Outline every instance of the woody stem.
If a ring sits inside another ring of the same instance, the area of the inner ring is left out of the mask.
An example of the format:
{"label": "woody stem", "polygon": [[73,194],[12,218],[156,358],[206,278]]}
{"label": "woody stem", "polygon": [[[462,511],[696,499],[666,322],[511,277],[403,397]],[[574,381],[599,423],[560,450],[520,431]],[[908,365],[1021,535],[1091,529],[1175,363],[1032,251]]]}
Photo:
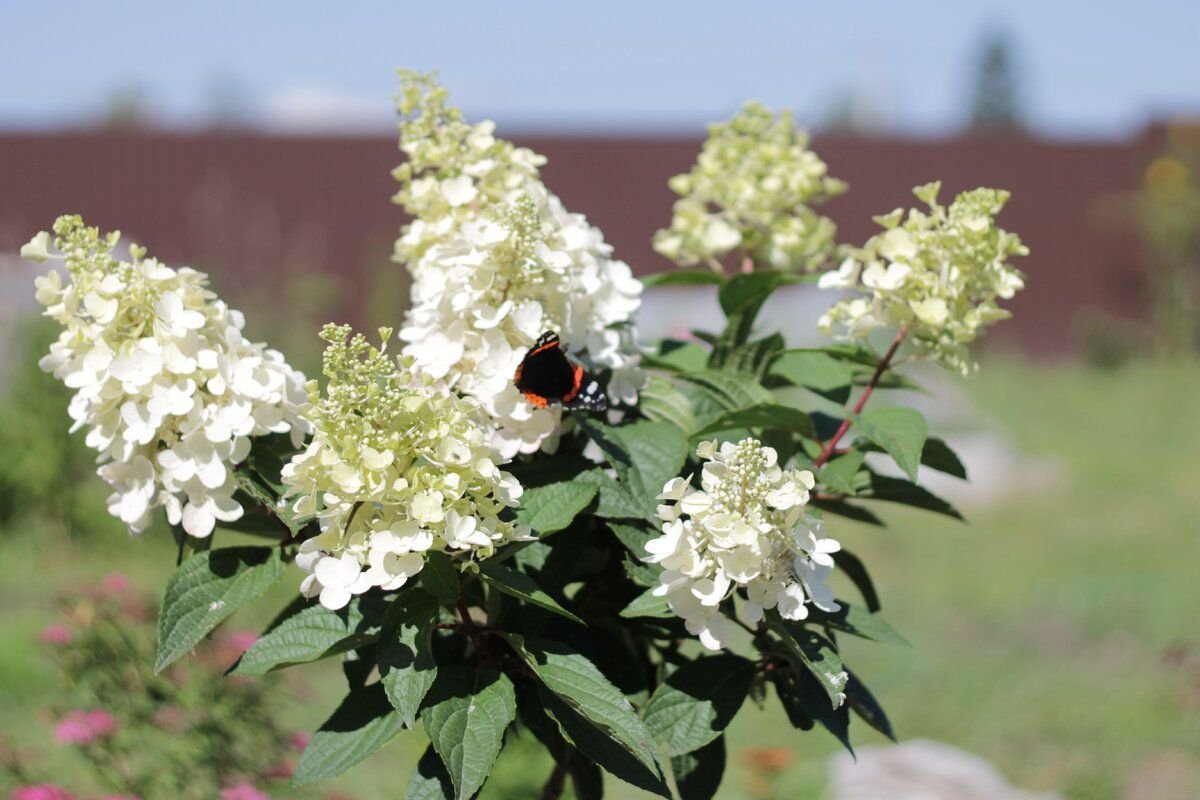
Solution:
{"label": "woody stem", "polygon": [[814,461],[814,466],[819,467],[826,463],[834,453],[839,441],[851,426],[853,418],[861,412],[867,402],[879,380],[890,365],[893,358],[908,331],[908,324],[901,325],[894,339],[877,366],[862,394],[851,411],[842,422],[830,440],[826,443],[818,457]]}

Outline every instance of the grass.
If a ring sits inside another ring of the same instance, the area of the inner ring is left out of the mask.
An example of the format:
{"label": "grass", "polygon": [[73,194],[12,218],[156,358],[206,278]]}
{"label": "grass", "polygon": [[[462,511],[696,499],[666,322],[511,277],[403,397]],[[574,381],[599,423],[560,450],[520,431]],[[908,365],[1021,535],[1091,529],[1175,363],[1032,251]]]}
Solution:
{"label": "grass", "polygon": [[[1042,367],[1005,362],[989,364],[967,389],[979,407],[1012,434],[1024,454],[1054,462],[1053,478],[970,514],[970,525],[887,507],[888,529],[836,524],[838,537],[868,563],[883,597],[885,616],[911,640],[912,649],[847,641],[848,661],[884,702],[901,739],[923,737],[945,741],[986,757],[1023,788],[1059,790],[1071,798],[1112,798],[1156,764],[1169,763],[1200,772],[1200,638],[1194,616],[1200,604],[1200,504],[1197,499],[1200,444],[1200,371],[1195,364],[1139,364],[1117,372],[1094,372],[1073,364]],[[149,541],[115,541],[81,547],[27,532],[0,532],[0,562],[7,566],[0,597],[0,737],[33,746],[62,762],[38,713],[59,687],[33,639],[49,618],[52,592],[120,568],[144,589],[159,592],[174,563],[169,547]],[[820,797],[836,742],[822,732],[793,732],[779,712],[745,707],[729,733],[731,765],[720,798],[748,796],[743,754],[753,747],[786,747],[794,757],[775,785],[777,797]],[[337,787],[362,799],[398,797],[423,744],[416,735],[402,739],[337,782]],[[307,668],[309,690],[290,711],[298,728],[317,726],[337,701],[340,679],[333,664]],[[526,748],[503,756],[485,797],[512,797],[549,772],[549,763]],[[851,732],[858,746],[885,741],[859,724]],[[614,798],[642,796],[624,785],[609,781]],[[237,621],[251,625],[271,613],[269,605]]]}

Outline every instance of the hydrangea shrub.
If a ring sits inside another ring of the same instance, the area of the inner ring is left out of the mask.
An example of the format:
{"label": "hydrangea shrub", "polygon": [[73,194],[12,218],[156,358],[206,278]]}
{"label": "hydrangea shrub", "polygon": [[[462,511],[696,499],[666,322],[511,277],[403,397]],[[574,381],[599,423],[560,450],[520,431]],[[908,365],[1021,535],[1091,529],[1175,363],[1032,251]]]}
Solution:
{"label": "hydrangea shrub", "polygon": [[[413,217],[396,242],[396,258],[413,276],[411,304],[376,341],[339,324],[324,327],[323,378],[306,382],[276,352],[242,339],[242,318],[209,291],[200,272],[166,267],[134,247],[127,262],[112,255],[117,240],[66,216],[22,251],[34,260],[62,258],[68,274],[38,278],[38,298],[65,330],[42,365],[78,391],[70,412],[101,456],[100,475],[115,488],[110,510],[137,532],[162,506],[186,557],[165,587],[155,668],[166,669],[211,635],[228,615],[283,580],[295,580],[299,595],[243,654],[232,672],[250,676],[330,658],[342,660],[348,693],[303,751],[292,780],[301,785],[339,774],[419,724],[429,742],[403,797],[471,798],[481,790],[509,735],[533,736],[554,759],[541,796],[601,797],[605,773],[663,797],[711,798],[724,773],[726,728],[744,703],[780,703],[797,730],[820,725],[849,747],[851,716],[892,737],[884,708],[840,655],[839,636],[904,641],[880,616],[880,597],[863,562],[838,542],[843,519],[881,525],[877,503],[901,503],[956,517],[958,511],[917,483],[928,469],[966,478],[960,459],[897,394],[890,405],[866,407],[875,390],[913,388],[896,367],[921,356],[958,371],[971,368],[969,346],[1024,282],[1008,258],[1026,253],[1018,238],[995,225],[1008,193],[979,188],[940,206],[936,182],[914,190],[928,208],[877,217],[884,230],[859,247],[835,242],[836,227],[811,206],[844,190],[790,119],[754,103],[711,132],[692,171],[671,181],[680,199],[654,246],[681,267],[638,281],[583,216],[569,212],[538,176],[544,158],[497,137],[492,122],[469,124],[431,75],[401,75],[399,202]],[[594,414],[531,403],[512,382],[529,346],[547,329],[560,335],[570,354],[607,388],[609,410]],[[707,285],[717,295],[725,322],[685,340],[639,341],[633,322],[643,285]],[[792,348],[758,313],[773,292],[797,282],[842,292],[814,325],[842,340],[821,348]],[[840,416],[816,411],[800,388],[845,406]],[[866,337],[879,328],[892,337],[882,353]],[[855,592],[839,593],[829,579],[838,573]]]}

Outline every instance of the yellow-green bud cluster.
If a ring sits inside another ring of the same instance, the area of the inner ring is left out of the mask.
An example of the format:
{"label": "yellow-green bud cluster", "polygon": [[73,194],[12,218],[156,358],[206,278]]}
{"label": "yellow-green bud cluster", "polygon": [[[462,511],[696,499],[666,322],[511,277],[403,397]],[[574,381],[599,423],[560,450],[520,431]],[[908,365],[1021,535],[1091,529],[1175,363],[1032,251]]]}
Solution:
{"label": "yellow-green bud cluster", "polygon": [[759,265],[784,270],[813,269],[826,261],[833,249],[836,230],[833,222],[809,207],[845,191],[845,183],[829,176],[827,166],[808,146],[807,135],[796,128],[790,112],[775,114],[758,102],[748,103],[728,122],[710,125],[709,135],[691,172],[673,177],[668,185],[682,198],[676,202],[670,227],[655,234],[654,249],[684,267],[704,262],[719,270],[722,258],[736,250]]}
{"label": "yellow-green bud cluster", "polygon": [[1009,299],[1025,285],[1022,274],[1008,263],[1008,257],[1028,254],[1019,237],[998,227],[994,219],[1010,196],[1006,191],[982,188],[962,193],[946,208],[936,201],[940,183],[936,182],[914,188],[914,194],[927,204],[929,211],[899,209],[874,219],[886,230],[870,238],[862,248],[853,250],[839,268],[823,275],[819,283],[822,288],[855,289],[869,294],[839,301],[819,320],[819,328],[825,333],[849,339],[864,338],[877,327],[896,328],[907,325],[908,337],[922,353],[949,368],[967,373],[973,368],[968,347],[988,325],[1011,316],[996,300]]}
{"label": "yellow-green bud cluster", "polygon": [[500,517],[505,508],[515,506],[522,490],[518,481],[497,467],[497,459],[478,422],[475,404],[446,391],[433,389],[404,361],[398,361],[385,351],[392,330],[380,329],[383,345],[378,349],[347,326],[326,325],[320,335],[328,343],[322,363],[328,383],[323,396],[314,380],[308,384],[309,402],[301,411],[316,431],[310,445],[284,468],[283,478],[296,513],[317,515],[323,532],[303,544],[296,563],[310,572],[301,590],[331,608],[341,608],[354,596],[377,586],[385,590],[397,589],[424,566],[424,553],[436,550],[462,557],[462,562],[489,557],[498,546],[528,534]]}

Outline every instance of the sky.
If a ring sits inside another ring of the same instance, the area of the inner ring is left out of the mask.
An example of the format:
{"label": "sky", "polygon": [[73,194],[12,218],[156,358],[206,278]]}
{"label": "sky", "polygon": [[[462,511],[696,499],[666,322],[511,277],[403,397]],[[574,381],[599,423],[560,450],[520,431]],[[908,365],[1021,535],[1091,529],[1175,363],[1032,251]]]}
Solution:
{"label": "sky", "polygon": [[858,117],[882,129],[917,135],[949,134],[964,125],[982,43],[990,31],[1002,31],[1012,42],[1023,106],[1032,129],[1049,136],[1103,138],[1130,135],[1152,118],[1200,111],[1200,2],[1180,0],[1057,2],[1053,0],[856,2],[796,2],[680,0],[575,3],[531,1],[317,2],[121,0],[113,3],[2,0],[0,14],[4,43],[0,79],[0,129],[46,129],[99,119],[121,94],[137,93],[159,125],[202,126],[219,108],[250,125],[274,130],[392,133],[395,68],[437,69],[470,118],[491,117],[511,129],[544,131],[700,133],[703,123],[723,119],[750,97],[795,110],[802,123],[816,127],[849,97]]}

